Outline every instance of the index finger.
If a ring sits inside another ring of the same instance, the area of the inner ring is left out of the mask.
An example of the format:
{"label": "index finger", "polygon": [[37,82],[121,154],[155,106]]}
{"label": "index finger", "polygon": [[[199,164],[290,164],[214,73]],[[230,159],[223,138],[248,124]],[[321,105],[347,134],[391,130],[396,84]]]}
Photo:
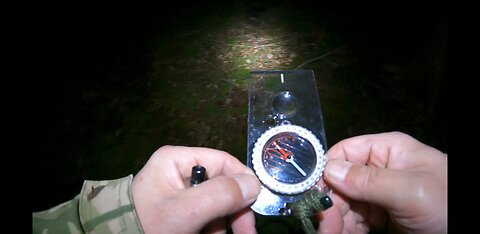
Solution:
{"label": "index finger", "polygon": [[226,152],[214,149],[198,147],[170,146],[163,146],[155,152],[153,156],[157,158],[156,160],[160,164],[157,166],[167,173],[175,174],[180,173],[181,178],[188,178],[191,174],[192,167],[196,165],[202,165],[206,170],[207,176],[211,178],[220,175],[229,175],[243,173],[245,172],[247,168],[243,163],[233,156]]}
{"label": "index finger", "polygon": [[417,147],[415,146],[421,143],[408,135],[400,132],[390,132],[388,133],[372,134],[353,137],[341,141],[331,147],[327,154],[328,160],[339,159],[349,161],[358,164],[367,165],[371,165],[379,167],[399,169],[409,167],[414,163],[413,159],[408,154],[408,150]]}

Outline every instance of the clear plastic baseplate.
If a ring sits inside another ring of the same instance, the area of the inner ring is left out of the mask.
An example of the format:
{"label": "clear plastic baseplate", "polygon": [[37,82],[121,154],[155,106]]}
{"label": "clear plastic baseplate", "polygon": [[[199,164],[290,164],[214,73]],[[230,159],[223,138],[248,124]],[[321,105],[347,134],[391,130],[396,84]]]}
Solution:
{"label": "clear plastic baseplate", "polygon": [[314,74],[312,70],[271,70],[269,71],[251,71],[249,82],[248,128],[247,151],[247,165],[252,168],[262,183],[260,194],[256,202],[250,206],[258,214],[269,216],[285,216],[292,215],[288,205],[301,200],[307,190],[317,189],[330,197],[331,189],[325,185],[322,177],[326,159],[325,154],[327,150],[324,126],[320,101]]}

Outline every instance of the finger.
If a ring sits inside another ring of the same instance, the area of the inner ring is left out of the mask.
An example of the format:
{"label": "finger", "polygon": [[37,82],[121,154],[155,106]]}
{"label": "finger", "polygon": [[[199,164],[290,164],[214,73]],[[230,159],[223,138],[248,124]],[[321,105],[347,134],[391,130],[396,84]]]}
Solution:
{"label": "finger", "polygon": [[[224,217],[235,213],[248,206],[254,202],[260,191],[260,185],[258,180],[255,176],[248,174],[240,174],[230,177],[220,176],[206,181],[193,188],[182,191],[172,200],[166,202],[165,206],[171,207],[172,212],[186,210],[190,211],[182,214],[173,214],[172,217],[176,216],[180,226],[187,226],[195,230],[199,230],[211,221],[220,217]],[[186,220],[188,220],[188,226],[184,223]]]}
{"label": "finger", "polygon": [[421,145],[424,146],[424,145],[408,135],[398,132],[391,132],[387,133],[364,135],[350,138],[339,142],[330,148],[327,154],[328,160],[340,159],[349,161],[354,163],[366,165],[373,165],[379,167],[390,168],[394,169],[407,168],[413,165],[418,158],[409,157],[410,154],[403,153]]}
{"label": "finger", "polygon": [[356,223],[363,223],[367,221],[368,215],[370,211],[370,204],[364,202],[360,202],[352,201],[351,206],[351,210],[353,214],[354,219]]}
{"label": "finger", "polygon": [[389,217],[385,209],[375,205],[371,205],[370,212],[368,215],[368,222],[373,230],[383,230],[386,226],[388,218]]}
{"label": "finger", "polygon": [[404,190],[410,188],[405,177],[406,174],[399,171],[391,170],[372,166],[356,165],[350,162],[341,160],[332,160],[327,163],[325,170],[325,180],[338,192],[354,200],[368,202],[382,206],[386,208],[393,208],[392,206],[398,205],[402,198],[399,194],[404,194]]}
{"label": "finger", "polygon": [[343,225],[343,216],[339,206],[338,207],[334,201],[334,205],[329,209],[318,214],[320,220],[318,229],[318,233],[326,234],[335,233],[341,233]]}
{"label": "finger", "polygon": [[355,220],[353,212],[350,210],[347,214],[343,216],[343,233],[357,233],[359,232],[356,232],[357,224]]}
{"label": "finger", "polygon": [[184,178],[190,176],[192,166],[197,165],[201,165],[206,168],[209,177],[213,177],[219,175],[237,174],[243,172],[245,167],[238,159],[226,152],[214,149],[198,147],[168,146],[164,146],[159,149],[154,154],[164,158],[161,162],[169,161],[173,162],[175,166],[181,173]]}
{"label": "finger", "polygon": [[343,218],[347,213],[350,209],[349,203],[345,200],[347,199],[338,194],[333,192],[329,195],[331,196],[333,202],[333,206],[330,208],[322,212],[320,212],[317,214],[319,221],[318,233],[340,233],[343,228],[344,223]]}
{"label": "finger", "polygon": [[191,176],[192,167],[196,165],[201,165],[206,168],[206,176],[210,178],[220,175],[229,175],[242,173],[246,170],[246,166],[236,158],[229,154],[223,151],[213,149],[197,147],[167,146],[163,146],[155,152],[145,166],[151,168],[151,176],[158,177],[153,181],[160,181],[170,186],[174,189],[181,189],[185,188],[184,180]]}
{"label": "finger", "polygon": [[255,224],[255,217],[253,211],[248,207],[242,210],[234,215],[232,219],[232,229],[233,233],[240,234],[252,234],[256,233]]}
{"label": "finger", "polygon": [[203,234],[219,234],[226,233],[226,219],[223,217],[219,218],[218,218],[210,222],[201,232]]}
{"label": "finger", "polygon": [[382,230],[386,223],[388,216],[385,210],[378,206],[362,202],[353,201],[351,205],[351,211],[353,219],[356,223],[356,230],[364,233],[368,233],[370,229],[375,230]]}

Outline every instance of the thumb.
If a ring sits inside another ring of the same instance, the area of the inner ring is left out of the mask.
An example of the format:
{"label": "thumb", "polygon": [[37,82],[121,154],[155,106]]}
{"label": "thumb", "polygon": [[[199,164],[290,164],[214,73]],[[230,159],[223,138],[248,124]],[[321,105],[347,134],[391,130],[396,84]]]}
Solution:
{"label": "thumb", "polygon": [[354,200],[372,203],[388,209],[392,209],[394,205],[399,204],[402,198],[401,194],[405,192],[405,189],[408,189],[408,185],[401,175],[401,172],[378,167],[354,164],[350,162],[341,160],[332,160],[327,163],[325,170],[325,180],[336,190],[342,194]]}
{"label": "thumb", "polygon": [[206,181],[195,187],[185,190],[172,205],[175,206],[184,208],[184,219],[189,221],[183,225],[188,225],[191,230],[199,230],[216,218],[227,216],[239,211],[253,203],[256,199],[260,191],[260,184],[258,180],[254,175],[245,173],[228,176],[219,176]]}

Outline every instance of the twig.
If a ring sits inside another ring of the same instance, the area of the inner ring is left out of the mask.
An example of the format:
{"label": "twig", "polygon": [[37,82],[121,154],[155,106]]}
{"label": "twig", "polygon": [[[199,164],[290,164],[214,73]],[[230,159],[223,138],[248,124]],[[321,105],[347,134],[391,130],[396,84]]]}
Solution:
{"label": "twig", "polygon": [[294,68],[294,70],[297,70],[306,65],[315,61],[320,60],[326,57],[339,51],[348,47],[348,45],[335,49],[320,56],[310,59]]}
{"label": "twig", "polygon": [[289,39],[277,42],[267,44],[255,46],[253,47],[254,49],[263,47],[274,46],[278,45],[278,44],[287,42],[293,40],[297,39],[296,38],[292,38],[290,39]]}

